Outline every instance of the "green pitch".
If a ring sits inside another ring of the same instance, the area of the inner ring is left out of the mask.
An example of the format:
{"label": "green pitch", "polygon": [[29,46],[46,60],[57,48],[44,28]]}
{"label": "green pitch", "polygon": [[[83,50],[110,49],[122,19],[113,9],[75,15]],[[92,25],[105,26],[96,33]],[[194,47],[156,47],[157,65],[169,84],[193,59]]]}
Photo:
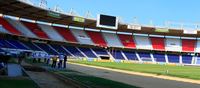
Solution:
{"label": "green pitch", "polygon": [[96,62],[80,61],[69,61],[75,63],[91,65],[96,66],[106,67],[109,68],[125,70],[139,72],[147,73],[151,73],[159,75],[165,75],[178,77],[185,78],[200,80],[200,67],[186,66],[174,66],[166,65],[150,64],[143,64],[127,63],[123,63],[107,62]]}

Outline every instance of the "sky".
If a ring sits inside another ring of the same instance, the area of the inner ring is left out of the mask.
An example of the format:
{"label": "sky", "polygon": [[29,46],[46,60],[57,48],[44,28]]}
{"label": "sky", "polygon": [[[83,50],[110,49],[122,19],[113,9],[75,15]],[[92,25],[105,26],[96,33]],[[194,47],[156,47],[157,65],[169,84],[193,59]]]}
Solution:
{"label": "sky", "polygon": [[[89,11],[92,17],[95,18],[99,14],[103,14],[115,16],[120,17],[120,21],[124,23],[132,23],[135,21],[134,18],[136,18],[136,23],[143,24],[147,24],[154,23],[152,24],[161,26],[165,24],[164,23],[168,21],[177,23],[192,24],[196,23],[200,23],[200,0],[46,0],[47,2],[47,6],[51,8],[52,8],[57,5],[64,10],[64,11],[69,12],[71,8],[81,16],[85,16],[86,12]],[[34,0],[33,1],[37,2],[40,0]]]}

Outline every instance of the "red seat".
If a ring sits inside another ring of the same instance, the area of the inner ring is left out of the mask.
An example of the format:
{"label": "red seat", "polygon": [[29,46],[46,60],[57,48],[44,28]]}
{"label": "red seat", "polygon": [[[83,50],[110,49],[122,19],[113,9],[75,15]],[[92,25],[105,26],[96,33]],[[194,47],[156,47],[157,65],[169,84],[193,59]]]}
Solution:
{"label": "red seat", "polygon": [[132,35],[128,35],[118,34],[119,38],[121,41],[121,43],[125,46],[123,47],[130,48],[136,48],[136,45],[134,41],[133,40],[133,36]]}
{"label": "red seat", "polygon": [[76,38],[74,36],[71,32],[71,31],[66,28],[53,26],[56,31],[66,40],[69,42],[77,42]]}
{"label": "red seat", "polygon": [[0,18],[0,24],[9,32],[16,35],[21,35],[23,34],[19,31],[8,22],[4,19],[1,17]]}
{"label": "red seat", "polygon": [[154,37],[149,38],[151,39],[152,46],[154,50],[158,50],[165,51],[165,45],[164,38]]}
{"label": "red seat", "polygon": [[194,52],[196,40],[194,40],[182,39],[182,51],[185,52]]}
{"label": "red seat", "polygon": [[36,23],[32,23],[23,21],[21,22],[31,31],[37,36],[40,38],[49,39],[48,35],[43,31],[40,29]]}
{"label": "red seat", "polygon": [[96,45],[103,47],[107,47],[107,45],[103,37],[100,32],[98,32],[86,31],[86,32],[88,35]]}

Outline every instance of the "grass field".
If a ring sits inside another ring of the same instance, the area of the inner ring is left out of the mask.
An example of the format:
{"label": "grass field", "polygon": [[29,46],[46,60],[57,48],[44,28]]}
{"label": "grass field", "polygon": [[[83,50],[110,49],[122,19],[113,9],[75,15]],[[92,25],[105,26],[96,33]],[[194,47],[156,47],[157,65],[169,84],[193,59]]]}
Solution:
{"label": "grass field", "polygon": [[68,62],[83,64],[97,66],[105,67],[110,68],[124,70],[133,71],[137,72],[150,73],[160,75],[165,75],[179,77],[183,78],[187,78],[191,79],[200,80],[200,67],[184,66],[172,66],[166,65],[150,64],[143,64],[127,63],[123,63],[107,62],[92,62],[76,60],[74,61],[70,61]]}
{"label": "grass field", "polygon": [[63,75],[68,78],[75,80],[82,84],[89,86],[89,88],[140,88],[138,87],[133,86],[118,82],[102,78],[92,76],[84,74],[79,72],[68,70],[61,70],[59,71],[53,71],[55,72]]}
{"label": "grass field", "polygon": [[39,88],[32,80],[26,79],[22,79],[8,78],[0,78],[0,88]]}

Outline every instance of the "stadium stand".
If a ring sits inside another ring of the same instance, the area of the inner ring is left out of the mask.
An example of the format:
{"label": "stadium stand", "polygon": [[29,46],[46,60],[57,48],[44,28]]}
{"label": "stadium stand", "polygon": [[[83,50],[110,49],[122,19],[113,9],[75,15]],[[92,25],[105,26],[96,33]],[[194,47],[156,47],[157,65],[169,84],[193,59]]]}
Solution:
{"label": "stadium stand", "polygon": [[181,42],[180,38],[166,38],[166,46],[165,47],[166,51],[179,51],[180,52],[182,50],[181,46]]}
{"label": "stadium stand", "polygon": [[16,49],[18,48],[13,45],[9,43],[5,40],[4,39],[0,39],[0,46],[3,48]]}
{"label": "stadium stand", "polygon": [[28,28],[23,25],[20,21],[9,18],[5,18],[11,25],[17,29],[22,33],[24,33],[22,34],[31,38],[37,38],[37,36],[31,32]]}
{"label": "stadium stand", "polygon": [[21,43],[21,42],[14,40],[5,40],[8,42],[16,47],[17,47],[17,49],[29,50],[27,47],[22,44]]}
{"label": "stadium stand", "polygon": [[90,48],[87,48],[79,47],[79,51],[80,49],[87,57],[92,58],[97,58],[97,56],[92,52]]}
{"label": "stadium stand", "polygon": [[83,44],[94,45],[90,37],[89,38],[85,31],[78,29],[71,29],[71,31],[76,38],[79,42],[81,44]]}
{"label": "stadium stand", "polygon": [[56,51],[47,44],[41,43],[33,43],[36,45],[46,52],[51,55],[58,55],[58,52]]}
{"label": "stadium stand", "polygon": [[73,43],[78,42],[74,36],[69,29],[61,27],[53,26],[53,27],[65,40],[69,42],[75,42]]}
{"label": "stadium stand", "polygon": [[61,54],[68,55],[68,56],[72,56],[69,52],[65,50],[63,46],[54,44],[50,44],[51,47],[55,49],[54,50],[58,51],[60,55]]}
{"label": "stadium stand", "polygon": [[144,52],[138,52],[138,54],[141,60],[146,62],[150,62],[148,61],[152,62],[153,61],[150,55],[150,53]]}
{"label": "stadium stand", "polygon": [[98,55],[100,56],[103,55],[108,55],[108,52],[104,49],[96,48],[91,49]]}
{"label": "stadium stand", "polygon": [[138,61],[138,59],[135,52],[129,51],[122,51],[129,61],[130,60]]}
{"label": "stadium stand", "polygon": [[106,47],[107,47],[107,45],[105,41],[100,32],[98,32],[86,31],[86,32],[88,35],[97,46]]}
{"label": "stadium stand", "polygon": [[35,45],[31,42],[20,42],[22,43],[30,49],[34,51],[43,51],[43,50],[39,48],[39,47]]}
{"label": "stadium stand", "polygon": [[180,62],[180,58],[179,55],[173,54],[169,54],[167,56],[168,58],[168,62],[171,63],[179,63]]}
{"label": "stadium stand", "polygon": [[125,59],[120,50],[111,50],[110,52],[112,56],[116,59],[125,60]]}
{"label": "stadium stand", "polygon": [[64,46],[64,48],[68,50],[69,52],[70,50],[70,53],[77,57],[85,57],[76,47],[70,46]]}
{"label": "stadium stand", "polygon": [[155,61],[158,62],[166,62],[165,55],[165,54],[154,53],[153,56]]}
{"label": "stadium stand", "polygon": [[166,51],[165,50],[165,43],[164,38],[154,37],[150,37],[153,49],[154,50]]}
{"label": "stadium stand", "polygon": [[138,36],[134,36],[136,43],[136,44],[137,49],[143,49],[152,50],[152,45],[148,37],[146,36],[140,36],[136,35]]}
{"label": "stadium stand", "polygon": [[194,52],[195,48],[195,46],[196,40],[194,40],[182,39],[182,51],[185,52]]}
{"label": "stadium stand", "polygon": [[136,46],[136,45],[134,41],[133,40],[133,36],[131,35],[118,34],[119,38],[126,49],[127,48],[134,48],[135,50]]}
{"label": "stadium stand", "polygon": [[58,32],[54,30],[56,29],[54,29],[49,25],[42,24],[38,24],[39,26],[49,37],[50,38],[55,41],[64,41],[64,38],[57,33]]}
{"label": "stadium stand", "polygon": [[8,31],[13,34],[18,35],[22,35],[22,33],[16,29],[2,17],[0,17],[0,24]]}
{"label": "stadium stand", "polygon": [[191,64],[192,62],[192,58],[194,58],[190,55],[182,55],[182,63],[185,64]]}
{"label": "stadium stand", "polygon": [[27,22],[23,21],[21,21],[30,31],[34,33],[37,37],[45,39],[49,39],[49,38],[46,33],[41,30],[37,25],[36,23]]}
{"label": "stadium stand", "polygon": [[0,23],[0,32],[3,33],[9,34],[9,33]]}
{"label": "stadium stand", "polygon": [[123,47],[123,46],[120,41],[118,37],[115,33],[108,33],[102,32],[103,36],[106,41],[108,46],[111,47]]}

